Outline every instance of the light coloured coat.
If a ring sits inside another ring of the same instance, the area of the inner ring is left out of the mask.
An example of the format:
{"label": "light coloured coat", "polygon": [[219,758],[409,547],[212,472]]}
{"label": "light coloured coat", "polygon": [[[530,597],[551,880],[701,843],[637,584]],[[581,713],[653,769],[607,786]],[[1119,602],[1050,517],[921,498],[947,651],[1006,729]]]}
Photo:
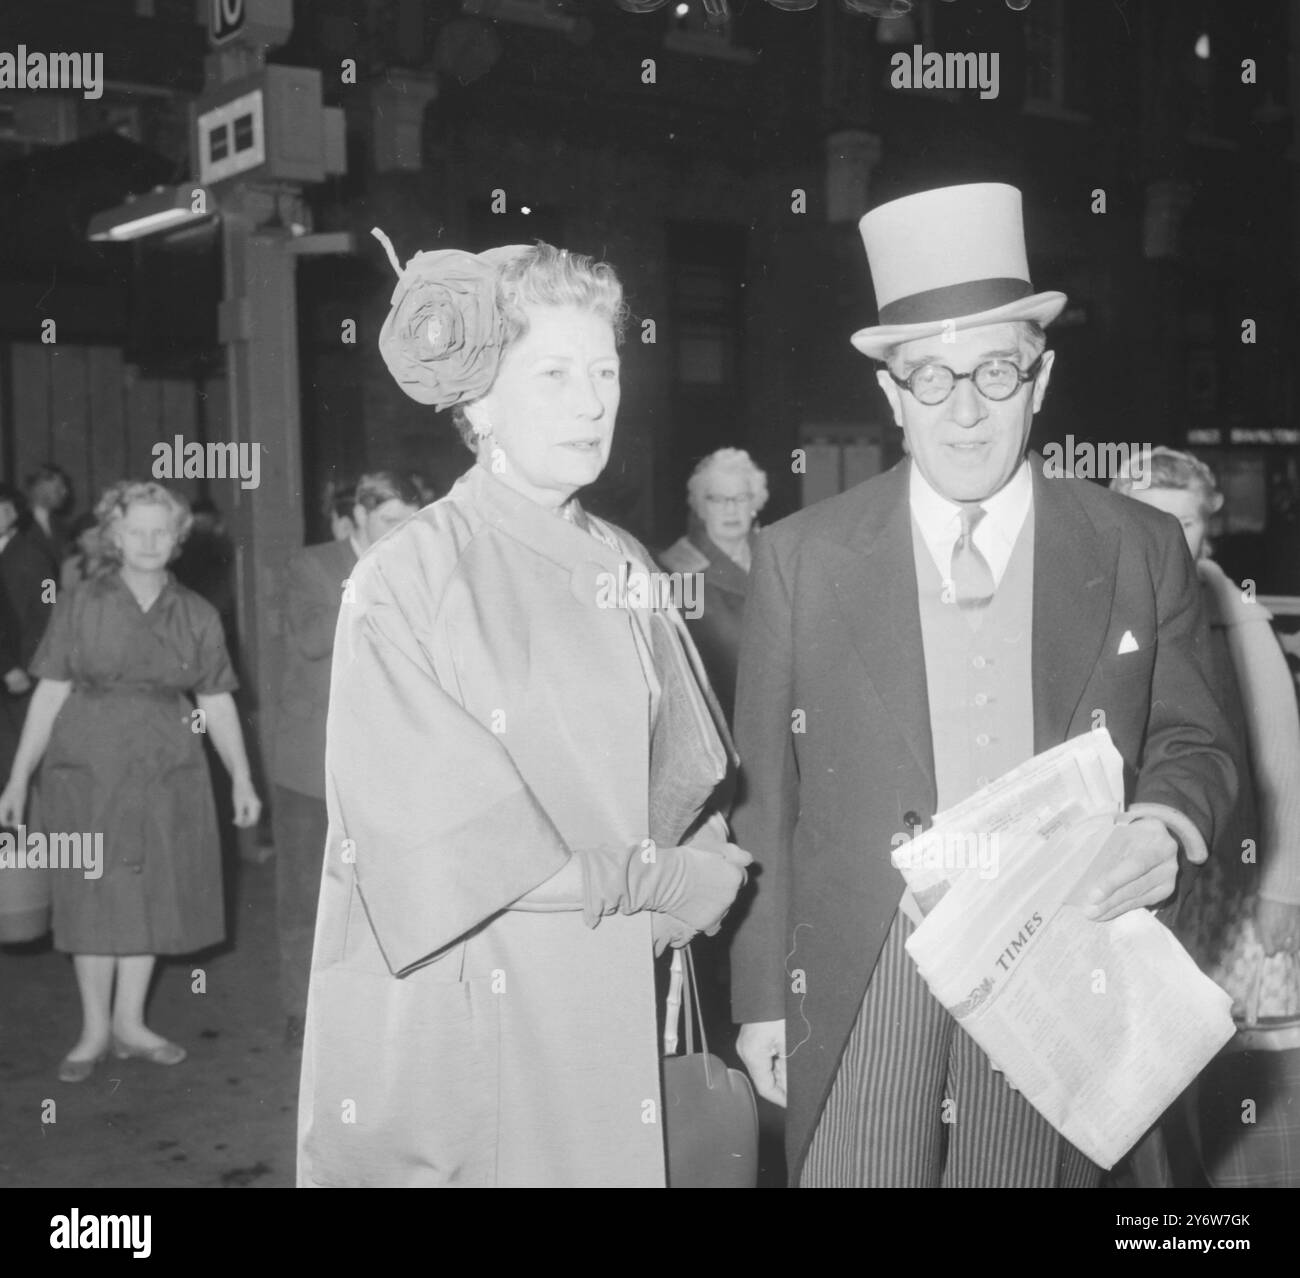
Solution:
{"label": "light coloured coat", "polygon": [[[628,610],[599,606],[601,574],[615,574],[625,557],[474,467],[445,497],[384,538],[360,560],[345,594],[334,655],[326,762],[329,828],[312,971],[300,1097],[299,1182],[304,1185],[395,1186],[662,1186],[665,1176],[650,914],[610,915],[590,930],[578,911],[539,913],[507,908],[557,872],[576,848],[623,858],[649,831],[650,738],[659,689],[637,634],[645,619]],[[700,776],[696,797],[701,808],[718,778]]]}

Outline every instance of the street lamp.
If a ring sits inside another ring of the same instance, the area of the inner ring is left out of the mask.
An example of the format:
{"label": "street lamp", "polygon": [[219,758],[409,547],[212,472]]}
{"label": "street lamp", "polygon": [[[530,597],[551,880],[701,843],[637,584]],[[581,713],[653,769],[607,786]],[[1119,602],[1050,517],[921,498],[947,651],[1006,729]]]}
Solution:
{"label": "street lamp", "polygon": [[88,228],[88,238],[93,241],[121,242],[138,239],[212,217],[216,210],[208,208],[206,193],[189,184],[171,187],[159,186],[146,195],[128,197],[126,203],[97,213],[91,218]]}

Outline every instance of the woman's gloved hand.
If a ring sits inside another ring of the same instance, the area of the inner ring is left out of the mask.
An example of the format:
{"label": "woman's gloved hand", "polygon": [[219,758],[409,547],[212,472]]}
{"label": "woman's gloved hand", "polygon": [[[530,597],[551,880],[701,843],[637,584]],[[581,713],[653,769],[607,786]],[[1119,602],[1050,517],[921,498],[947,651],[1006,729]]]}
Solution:
{"label": "woman's gloved hand", "polygon": [[615,912],[630,914],[646,910],[669,915],[694,931],[714,934],[745,881],[744,868],[753,861],[749,854],[730,842],[715,851],[689,846],[658,847],[652,840],[646,840],[622,857],[593,852],[583,856],[584,882],[586,893],[584,920],[593,928],[603,915]]}
{"label": "woman's gloved hand", "polygon": [[658,959],[669,947],[680,949],[691,943],[699,933],[697,931],[673,916],[661,913],[652,913],[651,918],[654,955]]}

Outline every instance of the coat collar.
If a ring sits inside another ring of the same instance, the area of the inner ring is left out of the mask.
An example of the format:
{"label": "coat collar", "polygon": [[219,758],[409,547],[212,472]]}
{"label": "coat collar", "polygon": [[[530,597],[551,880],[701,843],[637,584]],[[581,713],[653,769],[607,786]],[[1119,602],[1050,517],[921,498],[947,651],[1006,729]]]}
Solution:
{"label": "coat collar", "polygon": [[[699,530],[690,537],[691,543],[704,555],[708,562],[706,572],[710,584],[725,592],[745,596],[748,590],[748,573],[737,563],[703,531]],[[752,552],[754,539],[751,535],[750,542]]]}
{"label": "coat collar", "polygon": [[589,524],[608,534],[608,526],[588,515],[575,498],[571,499],[570,519],[540,505],[505,485],[477,462],[458,480],[448,497],[468,502],[489,525],[561,567],[571,569],[582,563],[593,562],[613,571],[629,556],[615,551],[588,531]]}
{"label": "coat collar", "polygon": [[150,620],[160,615],[170,607],[177,591],[178,583],[171,569],[166,569],[164,582],[158,595],[147,611],[141,608],[133,593],[122,577],[119,567],[114,567],[103,579],[108,590],[117,595],[132,613],[145,620]]}
{"label": "coat collar", "polygon": [[[891,713],[923,774],[933,783],[933,752],[908,497],[909,461],[905,460],[872,484],[873,491],[844,539],[822,543],[837,603],[877,695]],[[1069,481],[1045,478],[1042,457],[1029,453],[1034,488],[1035,524],[1032,644],[1035,749],[1041,751],[1064,740],[1107,633],[1115,586],[1120,537],[1118,527],[1100,528],[1091,519]]]}

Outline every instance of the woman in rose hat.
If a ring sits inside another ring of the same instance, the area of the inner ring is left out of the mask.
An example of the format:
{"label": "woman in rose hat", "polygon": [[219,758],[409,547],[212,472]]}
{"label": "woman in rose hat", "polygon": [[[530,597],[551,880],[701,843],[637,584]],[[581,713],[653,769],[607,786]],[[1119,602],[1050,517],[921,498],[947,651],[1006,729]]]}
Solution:
{"label": "woman in rose hat", "polygon": [[452,416],[475,461],[449,494],[382,539],[360,561],[345,591],[332,671],[326,766],[329,826],[307,1018],[299,1118],[299,1183],[308,1186],[663,1186],[665,1177],[653,969],[654,952],[716,928],[743,881],[748,855],[729,844],[713,799],[733,760],[678,614],[617,606],[619,572],[646,570],[650,557],[624,532],[585,513],[574,494],[599,476],[608,458],[619,401],[619,342],[626,308],[611,267],[542,244],[471,253],[419,252],[402,271],[379,342],[386,364],[406,394]]}

